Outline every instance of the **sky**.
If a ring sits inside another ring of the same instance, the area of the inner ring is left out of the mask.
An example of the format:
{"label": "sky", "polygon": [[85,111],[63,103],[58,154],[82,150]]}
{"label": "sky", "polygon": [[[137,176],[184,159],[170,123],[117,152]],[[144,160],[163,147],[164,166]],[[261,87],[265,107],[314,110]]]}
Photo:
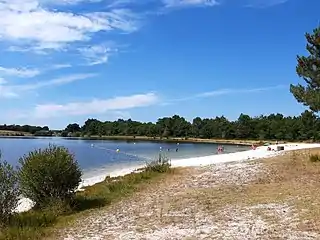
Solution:
{"label": "sky", "polygon": [[304,83],[295,72],[296,54],[306,54],[304,34],[319,25],[319,19],[320,0],[309,0],[307,5],[304,0],[0,0],[0,49],[1,53],[0,64],[0,124],[19,124],[46,125],[54,129],[64,128],[67,124],[76,122],[82,125],[87,118],[95,118],[105,121],[120,118],[155,122],[158,118],[178,114],[191,121],[196,116],[209,118],[222,115],[234,121],[242,113],[254,116],[279,112],[285,115],[299,115],[305,108],[296,102],[289,90],[290,84]]}

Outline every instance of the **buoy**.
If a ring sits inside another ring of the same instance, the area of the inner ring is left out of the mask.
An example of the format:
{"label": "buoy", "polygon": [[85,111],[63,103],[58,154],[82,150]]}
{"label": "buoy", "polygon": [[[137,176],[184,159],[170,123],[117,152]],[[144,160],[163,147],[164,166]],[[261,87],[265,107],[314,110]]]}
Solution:
{"label": "buoy", "polygon": [[120,149],[117,149],[116,152],[120,152]]}
{"label": "buoy", "polygon": [[94,144],[91,144],[91,147],[94,147]]}
{"label": "buoy", "polygon": [[176,144],[179,145],[179,143]]}

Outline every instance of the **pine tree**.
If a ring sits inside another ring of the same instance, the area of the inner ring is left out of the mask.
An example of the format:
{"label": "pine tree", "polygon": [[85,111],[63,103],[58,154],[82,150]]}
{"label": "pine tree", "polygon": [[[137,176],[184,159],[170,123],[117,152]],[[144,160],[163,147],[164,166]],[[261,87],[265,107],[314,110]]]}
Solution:
{"label": "pine tree", "polygon": [[290,90],[293,95],[299,103],[309,107],[312,111],[316,112],[320,112],[320,27],[314,29],[312,34],[306,33],[305,35],[307,42],[306,48],[309,53],[309,56],[297,56],[297,64],[296,71],[299,77],[302,77],[306,83],[306,86],[302,86],[301,84],[295,85],[290,84]]}

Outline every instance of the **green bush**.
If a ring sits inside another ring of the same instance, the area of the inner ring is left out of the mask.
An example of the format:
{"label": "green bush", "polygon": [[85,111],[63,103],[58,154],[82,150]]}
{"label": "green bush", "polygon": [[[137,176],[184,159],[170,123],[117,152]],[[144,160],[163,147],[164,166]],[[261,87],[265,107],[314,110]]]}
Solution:
{"label": "green bush", "polygon": [[19,172],[19,182],[22,194],[36,203],[36,207],[46,207],[52,203],[64,201],[67,202],[73,199],[75,192],[81,181],[82,173],[77,162],[74,157],[66,148],[53,145],[49,145],[49,147],[33,151],[22,157],[19,161],[21,165]]}
{"label": "green bush", "polygon": [[320,155],[318,154],[312,154],[309,156],[309,160],[312,162],[320,162]]}
{"label": "green bush", "polygon": [[[0,224],[3,225],[7,224],[11,217],[14,209],[17,207],[20,195],[18,185],[17,173],[11,165],[5,161],[0,161]],[[0,154],[0,160],[1,158],[1,152]]]}

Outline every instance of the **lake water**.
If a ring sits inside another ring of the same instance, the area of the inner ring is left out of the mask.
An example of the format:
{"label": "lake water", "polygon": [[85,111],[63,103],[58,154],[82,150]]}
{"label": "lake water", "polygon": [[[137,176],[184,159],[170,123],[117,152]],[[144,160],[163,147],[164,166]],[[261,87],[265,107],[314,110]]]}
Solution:
{"label": "lake water", "polygon": [[[178,145],[175,143],[153,142],[138,141],[136,142],[116,141],[106,140],[72,140],[54,137],[52,138],[38,138],[32,139],[14,138],[0,138],[0,149],[2,154],[2,158],[13,165],[18,165],[18,161],[20,157],[32,150],[47,147],[50,143],[68,148],[70,152],[74,153],[84,173],[84,177],[89,177],[96,174],[137,166],[142,165],[146,162],[156,159],[161,148],[164,153],[173,160],[178,159],[182,159],[201,156],[206,156],[216,154],[217,150],[217,144],[189,143],[181,143]],[[249,150],[247,146],[224,145],[226,153]],[[119,148],[119,152],[115,151]],[[179,150],[176,152],[176,147]]]}

